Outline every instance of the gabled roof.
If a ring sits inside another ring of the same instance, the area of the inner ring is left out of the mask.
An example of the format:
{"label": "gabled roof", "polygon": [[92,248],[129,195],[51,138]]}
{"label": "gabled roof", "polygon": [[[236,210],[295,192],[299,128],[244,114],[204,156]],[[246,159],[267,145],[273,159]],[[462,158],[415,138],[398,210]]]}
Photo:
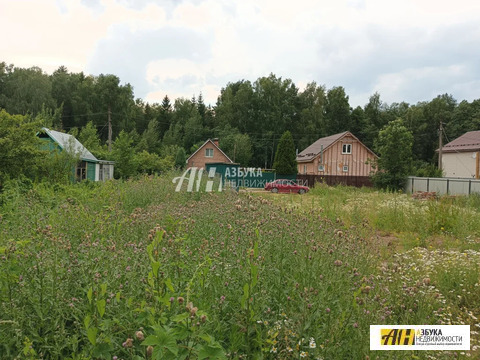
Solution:
{"label": "gabled roof", "polygon": [[457,138],[449,143],[442,147],[442,152],[465,152],[480,151],[480,131],[470,131]]}
{"label": "gabled roof", "polygon": [[98,162],[99,160],[87,149],[72,135],[60,132],[54,130],[50,130],[46,128],[42,128],[42,131],[48,135],[53,141],[59,145],[62,150],[72,151],[76,154],[79,154],[81,159],[85,161],[89,161]]}
{"label": "gabled roof", "polygon": [[367,147],[356,137],[349,131],[344,132],[340,133],[321,138],[308,147],[297,155],[296,162],[307,162],[311,161],[320,154],[321,150],[325,151],[331,146],[335,143],[343,138],[348,135],[351,136],[360,143],[373,155],[377,158],[377,155]]}
{"label": "gabled roof", "polygon": [[191,155],[190,155],[186,161],[187,162],[198,152],[203,148],[209,143],[211,144],[217,149],[227,158],[230,163],[234,163],[211,139],[207,139],[209,140],[206,140],[204,144],[203,144]]}

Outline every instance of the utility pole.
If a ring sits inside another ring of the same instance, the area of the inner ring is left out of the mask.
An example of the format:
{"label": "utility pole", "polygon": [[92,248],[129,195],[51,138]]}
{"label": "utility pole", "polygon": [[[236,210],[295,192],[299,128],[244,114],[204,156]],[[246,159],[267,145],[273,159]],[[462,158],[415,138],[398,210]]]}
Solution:
{"label": "utility pole", "polygon": [[442,164],[442,156],[443,138],[443,124],[440,120],[439,133],[439,149],[438,166],[439,170],[443,171]]}
{"label": "utility pole", "polygon": [[109,103],[108,108],[108,151],[111,152],[112,142],[112,132],[111,115],[111,107]]}

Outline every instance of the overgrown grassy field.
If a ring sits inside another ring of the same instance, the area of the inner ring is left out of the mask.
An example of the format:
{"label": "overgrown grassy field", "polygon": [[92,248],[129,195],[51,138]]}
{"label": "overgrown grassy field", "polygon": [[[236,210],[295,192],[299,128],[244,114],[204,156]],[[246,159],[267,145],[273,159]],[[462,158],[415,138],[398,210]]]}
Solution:
{"label": "overgrown grassy field", "polygon": [[[171,174],[125,182],[86,183],[65,187],[44,185],[7,187],[1,196],[0,221],[0,358],[61,359],[113,358],[118,359],[373,359],[406,359],[479,358],[480,305],[479,198],[441,199],[437,201],[417,201],[400,194],[387,194],[355,189],[318,187],[305,196],[240,192],[206,193],[175,192]],[[445,324],[471,324],[472,352],[369,352],[369,324]]]}

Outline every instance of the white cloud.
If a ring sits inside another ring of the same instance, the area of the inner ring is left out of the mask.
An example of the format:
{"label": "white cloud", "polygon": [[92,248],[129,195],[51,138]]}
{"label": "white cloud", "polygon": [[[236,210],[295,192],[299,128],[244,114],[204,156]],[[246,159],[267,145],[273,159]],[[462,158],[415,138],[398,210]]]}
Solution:
{"label": "white cloud", "polygon": [[157,100],[160,93],[168,94],[172,99],[178,96],[189,97],[202,91],[207,102],[214,103],[220,90],[228,81],[255,80],[272,72],[284,78],[290,78],[300,87],[312,80],[329,87],[344,86],[353,106],[365,104],[371,94],[377,90],[385,101],[425,100],[437,91],[452,92],[471,99],[470,92],[478,90],[480,72],[477,68],[480,55],[480,1],[458,0],[453,4],[445,0],[408,0],[400,1],[378,0],[301,0],[290,2],[245,0],[233,2],[229,0],[184,0],[178,1],[124,0],[0,0],[0,31],[5,34],[0,45],[1,60],[23,67],[38,66],[50,72],[63,65],[74,71],[113,73],[134,86],[138,97]]}

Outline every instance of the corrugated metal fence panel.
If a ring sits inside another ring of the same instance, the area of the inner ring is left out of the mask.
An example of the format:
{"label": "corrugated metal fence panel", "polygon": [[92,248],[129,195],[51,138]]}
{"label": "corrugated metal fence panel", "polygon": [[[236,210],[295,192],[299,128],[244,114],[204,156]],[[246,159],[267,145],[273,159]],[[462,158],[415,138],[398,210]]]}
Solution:
{"label": "corrugated metal fence panel", "polygon": [[448,178],[435,178],[413,177],[409,177],[405,189],[407,193],[412,193],[420,191],[423,192],[435,192],[440,195],[448,194],[453,195],[468,195],[474,193],[480,193],[480,180],[476,179]]}
{"label": "corrugated metal fence panel", "polygon": [[302,184],[310,187],[314,186],[316,182],[324,183],[328,185],[342,185],[358,187],[373,187],[370,177],[366,176],[350,176],[328,175],[319,175],[297,174],[297,181],[300,180]]}

